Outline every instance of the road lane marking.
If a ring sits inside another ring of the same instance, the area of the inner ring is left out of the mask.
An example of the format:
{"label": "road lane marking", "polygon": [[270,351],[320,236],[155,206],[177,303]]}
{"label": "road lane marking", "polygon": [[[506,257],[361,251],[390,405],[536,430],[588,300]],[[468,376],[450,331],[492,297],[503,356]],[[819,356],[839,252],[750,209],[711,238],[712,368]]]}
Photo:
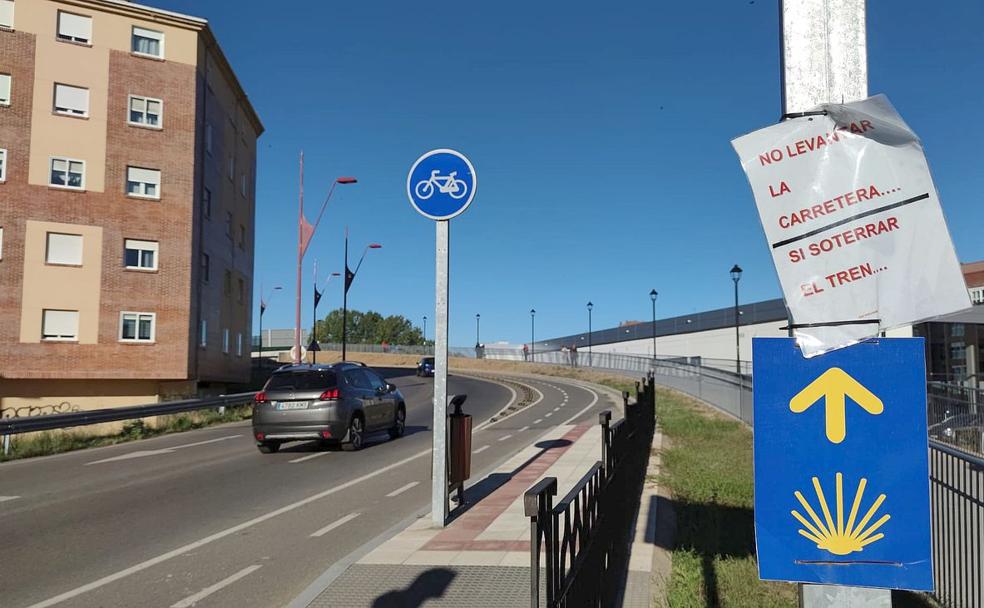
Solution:
{"label": "road lane marking", "polygon": [[525,426],[523,427],[516,432],[523,432],[529,429],[531,427],[527,426]]}
{"label": "road lane marking", "polygon": [[507,415],[500,418],[493,422],[487,421],[473,430],[473,434],[485,430],[489,427],[499,423],[509,418],[522,412],[527,411],[541,402],[544,398],[543,392],[538,389],[530,383],[523,383],[513,380],[515,382],[529,388],[538,394],[538,398],[524,408],[519,409]]}
{"label": "road lane marking", "polygon": [[386,497],[394,497],[418,485],[421,482],[415,481],[407,484],[387,494],[386,493]]}
{"label": "road lane marking", "polygon": [[560,407],[558,406],[553,409],[554,412],[559,411]]}
{"label": "road lane marking", "polygon": [[216,533],[124,569],[30,606],[27,608],[48,608],[136,573],[145,570],[168,560],[185,554],[215,541],[237,533],[321,499],[342,491],[369,479],[376,477],[415,460],[431,454],[431,450],[427,449],[373,471],[367,474],[279,508]]}
{"label": "road lane marking", "polygon": [[514,435],[510,434],[506,434],[508,435],[503,436],[498,439],[499,442],[504,441],[509,439]]}
{"label": "road lane marking", "polygon": [[318,452],[305,456],[290,460],[289,463],[298,463],[302,462],[323,456],[330,454],[331,452],[324,451]]}
{"label": "road lane marking", "polygon": [[549,412],[543,417],[547,418],[553,415],[553,412]]}
{"label": "road lane marking", "polygon": [[20,496],[0,496],[0,503],[13,500],[20,498]]}
{"label": "road lane marking", "polygon": [[543,418],[538,418],[540,419],[535,420],[533,424],[538,424],[542,422],[543,420]]}
{"label": "road lane marking", "polygon": [[178,602],[172,605],[171,608],[189,608],[195,605],[199,601],[220,590],[225,587],[230,585],[259,569],[262,565],[252,565],[213,585],[205,588],[201,591]]}
{"label": "road lane marking", "polygon": [[598,402],[599,398],[599,394],[592,389],[586,387],[582,387],[583,389],[588,391],[592,393],[593,397],[592,401],[584,408],[576,414],[564,422],[563,425],[569,424],[574,420],[586,412],[594,406]]}
{"label": "road lane marking", "polygon": [[490,445],[486,445],[479,448],[472,453],[474,454],[478,454],[490,448]]}
{"label": "road lane marking", "polygon": [[140,450],[116,456],[86,463],[85,466],[152,456],[168,454],[172,453],[176,450],[219,442],[240,437],[244,435],[239,434],[221,437],[214,439],[187,444],[162,448],[154,450]]}
{"label": "road lane marking", "polygon": [[338,520],[318,530],[310,535],[312,537],[320,537],[329,532],[345,524],[359,516],[361,513],[351,513]]}

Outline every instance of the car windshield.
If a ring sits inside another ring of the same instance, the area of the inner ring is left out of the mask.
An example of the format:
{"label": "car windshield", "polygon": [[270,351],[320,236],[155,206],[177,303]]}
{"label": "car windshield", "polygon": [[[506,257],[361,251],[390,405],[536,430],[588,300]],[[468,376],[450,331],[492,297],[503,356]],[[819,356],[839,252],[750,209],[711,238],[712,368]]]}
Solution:
{"label": "car windshield", "polygon": [[289,371],[274,373],[267,382],[264,390],[313,390],[337,387],[337,378],[334,371],[326,370],[305,370],[303,371]]}
{"label": "car windshield", "polygon": [[434,365],[434,358],[432,357],[426,357],[421,360],[421,365]]}

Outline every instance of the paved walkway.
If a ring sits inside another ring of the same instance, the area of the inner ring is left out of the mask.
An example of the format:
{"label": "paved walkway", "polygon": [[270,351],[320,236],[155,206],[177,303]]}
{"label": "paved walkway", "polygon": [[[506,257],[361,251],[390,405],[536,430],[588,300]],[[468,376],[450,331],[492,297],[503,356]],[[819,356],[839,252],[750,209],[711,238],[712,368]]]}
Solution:
{"label": "paved walkway", "polygon": [[[464,512],[452,513],[453,521],[444,529],[432,528],[429,515],[419,519],[360,559],[318,593],[307,606],[320,608],[343,606],[350,608],[418,607],[529,606],[530,524],[523,511],[523,493],[537,481],[546,476],[558,477],[558,500],[601,458],[601,428],[596,422],[555,427],[535,444],[521,451],[490,475],[467,489]],[[644,541],[633,544],[632,569],[628,578],[625,606],[649,606],[649,586],[652,546]],[[637,539],[644,537],[649,509],[641,509],[642,520]]]}

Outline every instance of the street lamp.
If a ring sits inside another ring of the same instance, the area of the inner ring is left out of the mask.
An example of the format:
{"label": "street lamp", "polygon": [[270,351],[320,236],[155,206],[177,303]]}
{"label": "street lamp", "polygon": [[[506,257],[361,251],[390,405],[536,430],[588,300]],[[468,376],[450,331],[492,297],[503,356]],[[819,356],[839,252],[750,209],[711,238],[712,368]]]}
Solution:
{"label": "street lamp", "polygon": [[476,320],[476,348],[480,347],[480,314],[477,313],[475,316]]}
{"label": "street lamp", "polygon": [[731,277],[734,283],[734,316],[736,344],[736,371],[740,379],[741,377],[740,344],[739,325],[739,308],[738,285],[743,271],[736,263],[730,271]]}
{"label": "street lamp", "polygon": [[331,272],[326,279],[323,289],[319,291],[318,287],[317,272],[317,266],[315,261],[315,266],[314,283],[313,287],[314,291],[314,298],[312,316],[312,323],[311,342],[308,350],[312,352],[312,363],[316,363],[317,343],[318,343],[316,331],[317,315],[317,308],[323,293],[332,277],[340,276],[340,272]]}
{"label": "street lamp", "polygon": [[296,318],[294,344],[295,350],[293,360],[294,364],[301,364],[301,310],[302,288],[302,267],[303,257],[337,185],[341,184],[345,185],[357,183],[357,178],[348,176],[336,178],[333,182],[319,212],[314,225],[309,224],[304,216],[303,203],[303,151],[300,160],[300,184],[299,207],[297,264],[296,275],[297,286],[296,291]]}
{"label": "street lamp", "polygon": [[656,301],[659,293],[653,288],[649,294],[651,299],[652,307],[652,331],[653,353],[653,358],[655,363],[656,357]]}
{"label": "street lamp", "polygon": [[426,347],[427,337],[427,317],[425,314],[423,317],[423,334],[424,344]]}
{"label": "street lamp", "polygon": [[350,270],[348,264],[348,230],[346,227],[344,262],[345,260],[345,282],[343,294],[343,315],[342,338],[342,361],[346,361],[347,349],[347,294],[364,260],[367,253],[370,249],[380,249],[382,245],[375,243],[370,243],[364,250],[354,272]]}
{"label": "street lamp", "polygon": [[259,330],[259,336],[260,338],[258,363],[263,355],[263,342],[262,323],[264,314],[270,299],[274,292],[282,290],[283,286],[274,286],[265,296],[261,285],[260,296]]}
{"label": "street lamp", "polygon": [[535,360],[535,318],[536,310],[531,308],[530,312],[531,318],[531,330],[530,353],[530,360],[531,362]]}
{"label": "street lamp", "polygon": [[589,355],[588,366],[591,367],[592,349],[592,317],[593,303],[589,301],[587,304],[588,318],[588,349]]}

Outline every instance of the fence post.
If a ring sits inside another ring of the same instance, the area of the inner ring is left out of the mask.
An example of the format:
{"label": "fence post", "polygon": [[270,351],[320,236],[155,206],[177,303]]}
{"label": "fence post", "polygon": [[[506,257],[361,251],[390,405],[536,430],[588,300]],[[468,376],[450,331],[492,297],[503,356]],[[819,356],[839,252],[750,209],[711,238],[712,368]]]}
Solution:
{"label": "fence post", "polygon": [[610,450],[610,436],[609,429],[610,427],[611,413],[610,409],[599,413],[599,424],[601,425],[602,437],[602,442],[601,446],[602,452],[602,461],[605,472],[606,480],[610,474],[610,464],[609,460]]}
{"label": "fence post", "polygon": [[542,537],[545,541],[546,549],[547,606],[552,606],[555,586],[554,542],[555,532],[553,522],[553,498],[557,491],[557,478],[547,476],[524,493],[524,513],[530,520],[530,530],[531,582],[530,586],[531,600],[531,608],[539,608],[540,576],[539,557]]}

